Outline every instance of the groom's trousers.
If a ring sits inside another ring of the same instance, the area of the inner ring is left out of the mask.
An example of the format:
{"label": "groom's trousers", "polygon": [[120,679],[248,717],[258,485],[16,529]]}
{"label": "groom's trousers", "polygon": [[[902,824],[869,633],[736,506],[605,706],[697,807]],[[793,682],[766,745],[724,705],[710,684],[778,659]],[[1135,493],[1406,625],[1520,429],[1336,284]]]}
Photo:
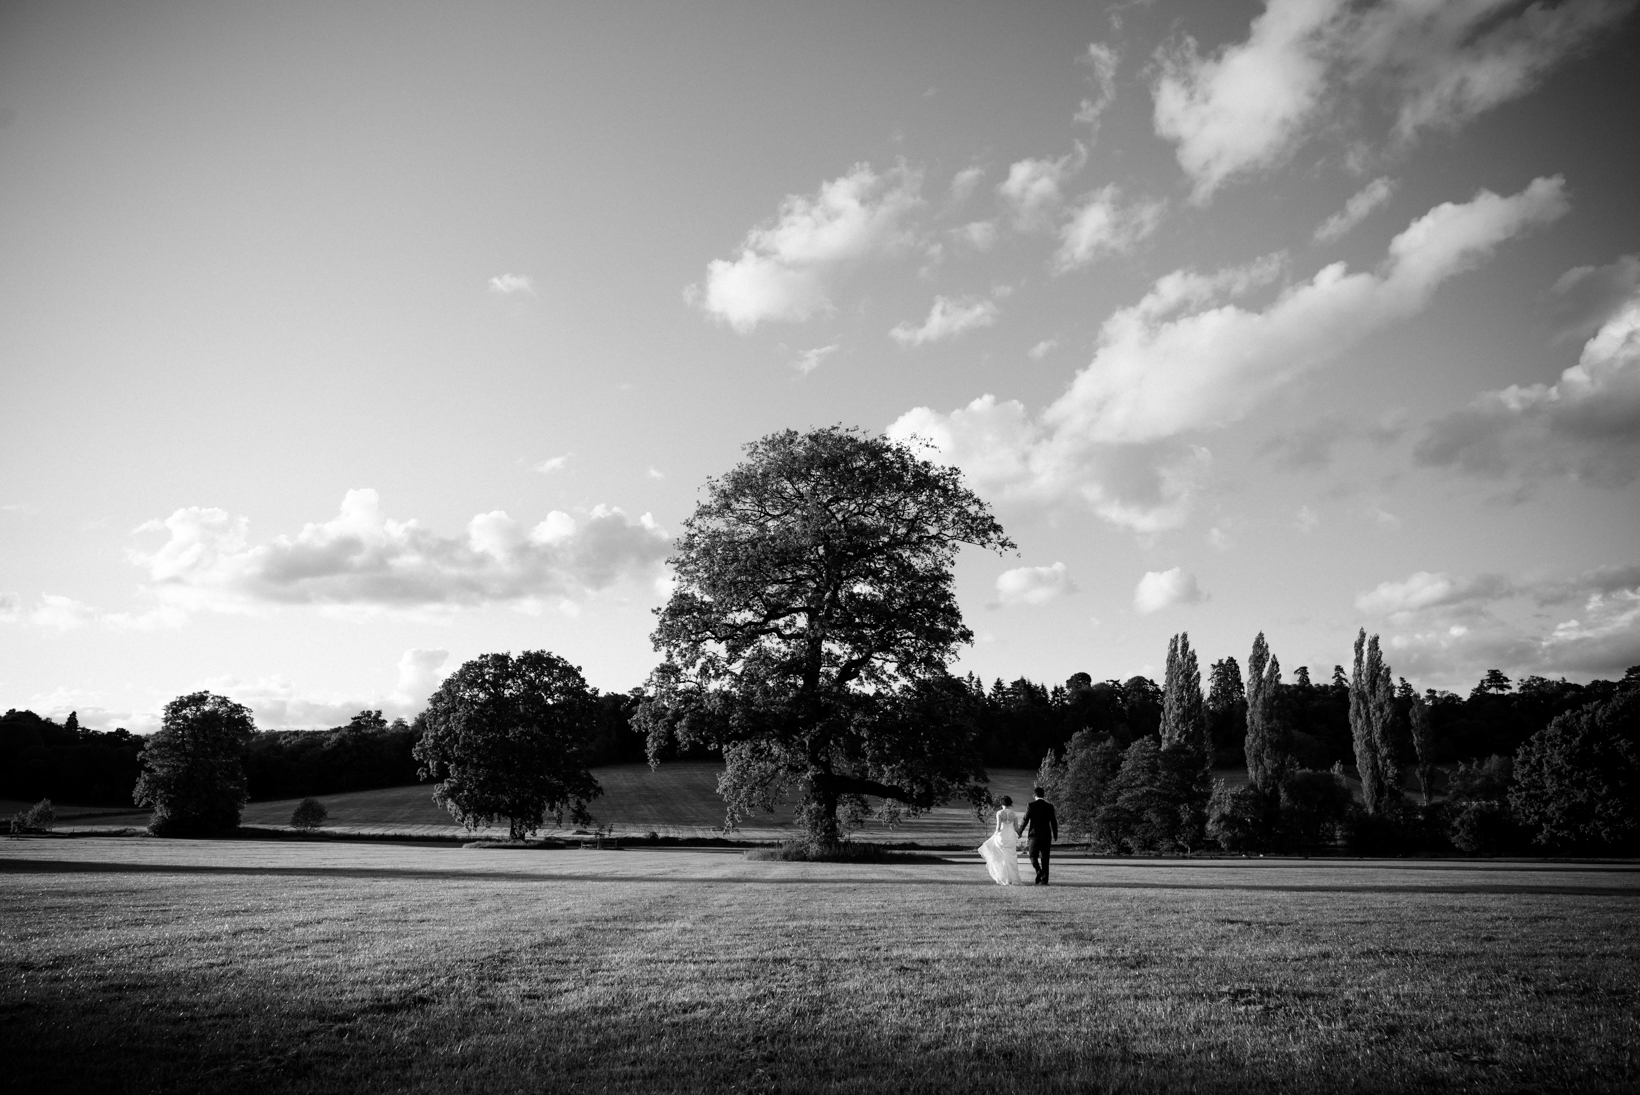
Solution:
{"label": "groom's trousers", "polygon": [[1028,843],[1029,856],[1035,875],[1036,884],[1049,885],[1049,878],[1051,847],[1051,839],[1045,836],[1039,837],[1033,835]]}

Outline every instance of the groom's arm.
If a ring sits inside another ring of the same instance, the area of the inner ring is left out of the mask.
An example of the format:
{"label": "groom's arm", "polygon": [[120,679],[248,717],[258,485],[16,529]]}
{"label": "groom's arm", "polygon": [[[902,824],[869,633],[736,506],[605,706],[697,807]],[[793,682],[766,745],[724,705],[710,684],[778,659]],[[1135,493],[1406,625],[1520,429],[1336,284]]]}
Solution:
{"label": "groom's arm", "polygon": [[1057,842],[1059,833],[1059,828],[1057,822],[1057,812],[1051,806],[1048,812],[1048,816],[1050,824],[1052,841]]}

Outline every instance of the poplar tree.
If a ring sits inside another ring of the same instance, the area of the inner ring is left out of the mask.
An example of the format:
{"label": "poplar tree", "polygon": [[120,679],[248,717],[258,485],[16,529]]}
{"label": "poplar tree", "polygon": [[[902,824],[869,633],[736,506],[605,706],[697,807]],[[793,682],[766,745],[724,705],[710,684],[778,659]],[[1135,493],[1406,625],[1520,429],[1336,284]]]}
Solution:
{"label": "poplar tree", "polygon": [[1281,672],[1279,661],[1270,650],[1264,635],[1261,631],[1255,638],[1248,664],[1245,754],[1250,782],[1262,792],[1269,793],[1276,791],[1282,776],[1290,766],[1290,737],[1278,709]]}
{"label": "poplar tree", "polygon": [[1410,729],[1417,760],[1417,772],[1424,806],[1428,806],[1430,802],[1430,787],[1434,769],[1434,738],[1430,707],[1423,697],[1414,692],[1410,697],[1409,712]]}
{"label": "poplar tree", "polygon": [[1211,793],[1211,767],[1213,754],[1204,707],[1198,657],[1189,644],[1187,633],[1179,633],[1170,640],[1164,681],[1161,728],[1161,768],[1167,797],[1175,804],[1178,814],[1177,843],[1186,850],[1199,845],[1205,835],[1206,812]]}
{"label": "poplar tree", "polygon": [[1188,633],[1179,633],[1170,639],[1164,680],[1163,711],[1161,734],[1163,747],[1179,747],[1200,752],[1207,763],[1211,761],[1198,658],[1188,641]]}
{"label": "poplar tree", "polygon": [[1350,721],[1358,770],[1361,780],[1364,805],[1369,816],[1387,812],[1397,795],[1398,775],[1393,759],[1391,731],[1394,714],[1394,688],[1390,669],[1383,660],[1377,634],[1369,638],[1361,628],[1354,646],[1354,665],[1350,683]]}

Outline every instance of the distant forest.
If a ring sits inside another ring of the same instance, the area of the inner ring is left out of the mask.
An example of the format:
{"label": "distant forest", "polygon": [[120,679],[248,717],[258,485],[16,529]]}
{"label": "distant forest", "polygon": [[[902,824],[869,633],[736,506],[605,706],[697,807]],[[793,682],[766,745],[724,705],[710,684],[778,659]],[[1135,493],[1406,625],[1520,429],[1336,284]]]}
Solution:
{"label": "distant forest", "polygon": [[[1145,676],[1097,682],[1080,672],[1062,684],[1044,685],[1025,678],[986,685],[972,674],[963,679],[981,757],[988,767],[1036,768],[1049,753],[1060,754],[1079,730],[1112,737],[1121,746],[1159,733],[1163,690]],[[310,731],[264,731],[253,737],[245,761],[252,800],[282,799],[415,784],[419,766],[410,753],[421,733],[414,723],[385,720],[379,711],[362,711],[345,726]],[[102,732],[83,729],[72,712],[63,723],[13,708],[0,717],[0,797],[28,802],[47,797],[60,804],[130,807],[145,739],[124,729]],[[1619,683],[1599,680],[1583,685],[1531,675],[1517,683],[1492,669],[1467,696],[1427,690],[1437,763],[1447,766],[1510,755],[1559,714],[1615,696]],[[1292,734],[1294,759],[1306,769],[1354,766],[1348,683],[1341,666],[1317,684],[1302,666],[1291,683],[1279,685],[1277,713]],[[1241,670],[1234,657],[1215,662],[1206,682],[1206,707],[1217,767],[1242,766],[1247,701]],[[599,694],[593,766],[644,761],[645,738],[630,726],[639,692]],[[1394,741],[1398,762],[1410,770],[1415,762],[1408,714],[1414,692],[1403,678],[1398,691]],[[687,759],[711,759],[704,752]]]}

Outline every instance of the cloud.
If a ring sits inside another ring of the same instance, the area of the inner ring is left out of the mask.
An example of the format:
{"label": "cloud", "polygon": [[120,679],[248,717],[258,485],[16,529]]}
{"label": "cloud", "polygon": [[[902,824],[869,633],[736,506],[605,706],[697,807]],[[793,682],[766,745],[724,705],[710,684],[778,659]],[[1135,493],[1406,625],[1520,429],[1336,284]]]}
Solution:
{"label": "cloud", "polygon": [[490,291],[502,295],[510,295],[521,294],[534,295],[533,281],[529,276],[525,275],[507,273],[489,278],[488,283]]}
{"label": "cloud", "polygon": [[1397,181],[1386,177],[1380,177],[1373,180],[1348,199],[1344,209],[1332,215],[1316,229],[1313,238],[1316,243],[1333,242],[1343,237],[1372,212],[1391,198],[1399,185]]}
{"label": "cloud", "polygon": [[1118,187],[1109,185],[1085,195],[1060,231],[1061,245],[1053,260],[1054,268],[1061,273],[1083,268],[1101,255],[1126,253],[1152,232],[1160,222],[1166,204],[1159,201],[1139,201],[1122,206]]}
{"label": "cloud", "polygon": [[967,200],[975,191],[986,173],[983,168],[976,166],[971,166],[957,172],[953,177],[950,186],[951,201],[957,205]]}
{"label": "cloud", "polygon": [[1279,255],[1205,274],[1181,269],[1158,279],[1138,303],[1115,311],[1102,325],[1094,357],[1056,401],[1034,419],[1018,401],[999,402],[988,394],[949,414],[916,407],[888,426],[890,437],[921,436],[992,495],[1054,505],[1078,495],[1112,523],[1148,533],[1182,523],[1211,465],[1211,454],[1192,437],[1237,421],[1286,384],[1328,363],[1369,334],[1420,312],[1443,282],[1476,265],[1507,239],[1561,215],[1566,207],[1563,182],[1557,178],[1537,180],[1517,195],[1503,198],[1484,190],[1468,203],[1444,203],[1413,222],[1394,239],[1377,271],[1351,273],[1343,263],[1332,263],[1304,282],[1284,288],[1264,309],[1243,308],[1232,301],[1274,281],[1284,267]]}
{"label": "cloud", "polygon": [[1517,195],[1504,198],[1484,190],[1469,202],[1440,204],[1393,239],[1387,260],[1378,271],[1350,273],[1343,263],[1330,264],[1305,282],[1286,289],[1262,312],[1214,302],[1214,292],[1227,282],[1231,293],[1245,283],[1256,283],[1262,271],[1252,268],[1232,269],[1218,279],[1196,279],[1182,272],[1163,279],[1137,305],[1118,311],[1103,324],[1096,358],[1044,417],[1058,430],[1110,442],[1149,441],[1237,420],[1286,382],[1333,359],[1373,331],[1420,312],[1441,283],[1483,261],[1501,242],[1560,216],[1567,207],[1562,179],[1538,179]]}
{"label": "cloud", "polygon": [[1059,344],[1057,339],[1048,339],[1037,342],[1027,351],[1027,355],[1034,360],[1041,360]]}
{"label": "cloud", "polygon": [[1014,227],[1023,232],[1042,231],[1051,228],[1063,205],[1063,184],[1086,163],[1087,154],[1085,146],[1078,142],[1072,152],[1058,159],[1024,159],[1011,164],[1007,179],[999,185],[998,192],[1011,212]]}
{"label": "cloud", "polygon": [[670,550],[670,539],[647,514],[635,521],[619,509],[597,506],[580,521],[558,510],[530,529],[498,510],[473,517],[464,536],[442,536],[413,521],[397,521],[382,515],[375,490],[349,490],[337,517],[261,544],[250,544],[247,520],[217,509],[194,507],[179,509],[163,522],[149,522],[141,531],[163,531],[168,538],[154,550],[131,552],[132,562],[145,570],[150,590],[163,604],[188,610],[248,611],[266,605],[309,604],[393,609],[528,602],[604,589],[628,578],[647,579]]}
{"label": "cloud", "polygon": [[44,593],[35,607],[26,614],[25,619],[33,625],[64,631],[78,629],[96,622],[97,614],[90,606],[66,596]]}
{"label": "cloud", "polygon": [[441,648],[426,649],[412,648],[404,651],[399,661],[397,686],[393,695],[395,701],[406,707],[420,709],[437,688],[445,675],[442,670],[449,658],[449,651]]}
{"label": "cloud", "polygon": [[[1489,667],[1516,674],[1568,672],[1619,677],[1627,666],[1640,663],[1640,564],[1596,568],[1568,579],[1517,580],[1501,574],[1466,576],[1420,571],[1398,581],[1387,581],[1355,598],[1358,611],[1385,619],[1394,628],[1386,645],[1402,672],[1427,674],[1444,680],[1473,681]],[[1574,616],[1564,609],[1544,622],[1543,606],[1569,605]]]}
{"label": "cloud", "polygon": [[995,581],[999,604],[1005,606],[1028,605],[1041,605],[1074,592],[1076,588],[1069,578],[1065,564],[1056,561],[1052,566],[1014,568],[1000,574]]}
{"label": "cloud", "polygon": [[825,359],[833,354],[839,349],[839,345],[834,343],[825,346],[813,348],[803,352],[791,362],[791,367],[801,375],[806,375],[815,370]]}
{"label": "cloud", "polygon": [[1624,255],[1605,267],[1581,266],[1569,270],[1556,281],[1551,291],[1554,298],[1553,308],[1557,328],[1554,340],[1586,339],[1613,318],[1640,294],[1640,255]]}
{"label": "cloud", "polygon": [[1153,86],[1155,132],[1176,144],[1179,164],[1195,182],[1193,200],[1203,204],[1224,181],[1233,175],[1276,165],[1287,156],[1318,106],[1326,87],[1327,63],[1324,53],[1327,34],[1344,0],[1270,0],[1265,11],[1252,20],[1248,41],[1226,47],[1215,57],[1203,58],[1191,37],[1158,51],[1159,74]]}
{"label": "cloud", "polygon": [[976,250],[982,252],[989,251],[996,241],[997,235],[997,224],[993,221],[975,221],[953,230],[952,233],[961,241]]}
{"label": "cloud", "polygon": [[1388,86],[1399,102],[1393,133],[1407,141],[1425,129],[1455,129],[1487,110],[1528,93],[1556,66],[1590,44],[1634,9],[1633,0],[1584,0],[1578,3],[1520,5],[1503,0],[1473,0],[1467,3],[1435,4],[1409,3],[1386,4],[1362,12],[1346,28],[1345,64],[1354,67],[1358,81],[1375,80]]}
{"label": "cloud", "polygon": [[880,176],[863,162],[844,175],[822,185],[814,195],[787,195],[774,221],[750,230],[735,260],[713,260],[708,266],[704,289],[694,288],[689,294],[707,313],[745,334],[764,321],[802,321],[833,307],[829,296],[833,282],[848,267],[906,242],[900,223],[919,203],[920,175],[902,165]]}
{"label": "cloud", "polygon": [[1193,200],[1204,204],[1225,181],[1280,166],[1313,133],[1327,126],[1342,132],[1374,103],[1385,105],[1387,138],[1404,146],[1428,129],[1455,129],[1497,105],[1528,93],[1557,65],[1591,43],[1633,9],[1633,0],[1589,0],[1579,3],[1521,5],[1504,0],[1451,3],[1396,2],[1365,6],[1342,0],[1269,0],[1265,10],[1250,22],[1248,37],[1205,58],[1188,36],[1157,51],[1153,123],[1158,135],[1175,143],[1178,163],[1194,183]]}
{"label": "cloud", "polygon": [[1094,97],[1082,99],[1074,120],[1090,126],[1096,134],[1102,116],[1112,103],[1116,95],[1115,75],[1119,60],[1119,53],[1114,47],[1093,41],[1077,61],[1088,66],[1090,79],[1095,91]]}
{"label": "cloud", "polygon": [[1577,364],[1565,369],[1555,384],[1516,385],[1483,394],[1467,406],[1433,422],[1414,450],[1414,459],[1424,466],[1453,467],[1477,476],[1496,478],[1513,474],[1529,479],[1567,477],[1605,487],[1624,486],[1640,476],[1640,292],[1636,292],[1585,344]]}
{"label": "cloud", "polygon": [[544,475],[548,475],[564,469],[572,457],[574,453],[567,453],[547,459],[533,466],[534,470]]}
{"label": "cloud", "polygon": [[994,325],[1000,311],[994,301],[970,298],[951,298],[937,296],[926,320],[919,326],[914,327],[908,322],[899,323],[888,334],[902,347],[918,346],[955,337],[968,331]]}
{"label": "cloud", "polygon": [[1177,566],[1168,570],[1147,572],[1140,580],[1134,591],[1134,607],[1140,614],[1150,614],[1175,605],[1200,603],[1204,597],[1195,577]]}
{"label": "cloud", "polygon": [[649,466],[646,472],[646,477],[652,480],[660,481],[666,478],[665,474],[654,467],[655,466]]}
{"label": "cloud", "polygon": [[1320,525],[1320,518],[1309,506],[1305,505],[1300,507],[1294,517],[1293,526],[1299,533],[1307,535]]}
{"label": "cloud", "polygon": [[1400,581],[1387,581],[1356,597],[1355,606],[1360,612],[1404,622],[1417,613],[1439,608],[1470,614],[1497,599],[1515,593],[1514,586],[1500,575],[1485,574],[1469,578],[1458,578],[1443,572],[1419,571]]}
{"label": "cloud", "polygon": [[150,631],[181,626],[186,620],[186,613],[173,605],[159,604],[141,612],[103,612],[71,597],[47,593],[43,593],[34,607],[25,609],[16,594],[0,595],[0,623],[17,623],[60,631],[69,631],[91,626],[98,626],[117,631]]}

